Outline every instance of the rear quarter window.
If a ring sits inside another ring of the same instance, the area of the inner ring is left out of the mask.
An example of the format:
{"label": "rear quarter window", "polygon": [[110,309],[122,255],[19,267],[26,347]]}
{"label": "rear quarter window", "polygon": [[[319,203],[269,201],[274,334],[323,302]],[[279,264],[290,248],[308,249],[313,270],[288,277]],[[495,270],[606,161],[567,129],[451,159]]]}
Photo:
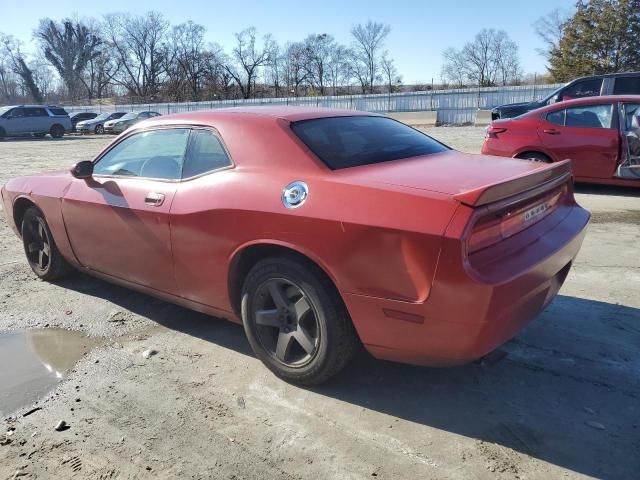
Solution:
{"label": "rear quarter window", "polygon": [[633,77],[621,77],[615,79],[613,95],[617,95],[640,94],[640,76]]}
{"label": "rear quarter window", "polygon": [[52,115],[61,116],[66,116],[69,114],[62,108],[57,108],[53,107],[55,108],[49,108],[49,112],[50,111]]}
{"label": "rear quarter window", "polygon": [[329,117],[293,122],[291,126],[292,130],[309,149],[332,170],[390,161],[441,152],[449,150],[447,146],[416,130],[390,118],[388,117],[362,116]]}

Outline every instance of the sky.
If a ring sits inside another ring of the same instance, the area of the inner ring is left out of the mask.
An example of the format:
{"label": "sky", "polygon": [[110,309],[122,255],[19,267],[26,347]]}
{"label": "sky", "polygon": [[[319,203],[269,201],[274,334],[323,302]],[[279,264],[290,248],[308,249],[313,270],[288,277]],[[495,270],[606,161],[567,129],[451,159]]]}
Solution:
{"label": "sky", "polygon": [[118,12],[143,13],[149,10],[161,11],[174,25],[190,19],[207,27],[207,40],[218,42],[229,51],[234,41],[233,33],[254,25],[260,34],[271,33],[279,43],[300,40],[312,33],[329,33],[342,43],[350,43],[350,26],[372,20],[390,25],[391,29],[386,46],[406,84],[439,82],[442,65],[442,52],[449,47],[460,48],[483,28],[503,29],[518,44],[522,66],[525,73],[545,73],[545,60],[537,51],[542,45],[534,30],[533,21],[557,8],[570,11],[576,0],[537,0],[533,2],[517,0],[451,0],[447,1],[411,0],[325,0],[315,2],[284,0],[197,1],[193,0],[110,0],[106,1],[30,0],[24,3],[17,0],[1,0],[3,13],[0,31],[25,41],[24,52],[35,51],[32,33],[40,18],[47,17],[58,20],[70,16],[89,16],[98,17],[106,13]]}

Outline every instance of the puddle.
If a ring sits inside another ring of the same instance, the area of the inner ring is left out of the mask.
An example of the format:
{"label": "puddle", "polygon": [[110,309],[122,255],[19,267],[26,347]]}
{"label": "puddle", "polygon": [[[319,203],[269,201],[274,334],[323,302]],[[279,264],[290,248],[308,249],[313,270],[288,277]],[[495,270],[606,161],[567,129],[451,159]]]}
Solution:
{"label": "puddle", "polygon": [[85,353],[97,346],[99,340],[90,338],[78,332],[60,329],[33,329],[31,330],[0,333],[0,415],[5,416],[22,407],[33,404],[56,385]]}

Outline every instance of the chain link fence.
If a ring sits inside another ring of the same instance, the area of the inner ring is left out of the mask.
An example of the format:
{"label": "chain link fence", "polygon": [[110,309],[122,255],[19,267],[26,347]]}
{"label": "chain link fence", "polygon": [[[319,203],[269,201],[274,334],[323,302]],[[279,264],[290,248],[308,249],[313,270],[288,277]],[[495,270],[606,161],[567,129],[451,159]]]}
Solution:
{"label": "chain link fence", "polygon": [[342,109],[350,109],[382,113],[389,112],[438,111],[438,122],[442,124],[456,124],[473,123],[478,109],[490,109],[496,106],[509,103],[528,102],[546,97],[563,85],[553,84],[551,85],[535,85],[437,90],[406,93],[306,97],[272,98],[263,98],[173,103],[140,103],[132,104],[69,106],[65,107],[69,112],[90,111],[108,112],[113,111],[132,111],[149,110],[156,111],[164,115],[168,114],[229,107],[265,105],[281,105],[322,107]]}

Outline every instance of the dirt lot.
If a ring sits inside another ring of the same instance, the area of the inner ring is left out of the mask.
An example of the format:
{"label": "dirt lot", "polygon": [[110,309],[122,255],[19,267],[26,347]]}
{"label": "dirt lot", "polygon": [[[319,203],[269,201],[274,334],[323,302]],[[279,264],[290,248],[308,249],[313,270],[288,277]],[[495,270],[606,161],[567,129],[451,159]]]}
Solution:
{"label": "dirt lot", "polygon": [[[241,328],[79,274],[56,285],[37,281],[24,261],[21,245],[4,222],[0,222],[0,332],[39,327],[73,329],[89,335],[93,346],[60,383],[36,405],[43,408],[23,418],[32,405],[24,405],[16,412],[5,412],[0,426],[12,430],[5,440],[0,434],[0,478],[24,474],[26,478],[395,478],[510,478],[533,479],[596,477],[638,479],[640,461],[640,192],[610,188],[578,187],[578,201],[594,214],[585,244],[559,296],[535,322],[505,347],[511,355],[491,368],[472,365],[448,370],[420,368],[377,361],[362,353],[348,371],[329,384],[312,390],[294,387],[274,378],[252,355]],[[23,140],[0,142],[0,184],[15,175],[66,167],[97,152],[109,139],[70,137],[61,141]],[[482,140],[482,128],[435,128],[429,133],[462,151],[477,152]],[[70,428],[60,432],[53,430],[58,420],[65,420]],[[150,347],[159,353],[145,360],[141,354]],[[13,369],[15,365],[3,363],[0,369]]]}

